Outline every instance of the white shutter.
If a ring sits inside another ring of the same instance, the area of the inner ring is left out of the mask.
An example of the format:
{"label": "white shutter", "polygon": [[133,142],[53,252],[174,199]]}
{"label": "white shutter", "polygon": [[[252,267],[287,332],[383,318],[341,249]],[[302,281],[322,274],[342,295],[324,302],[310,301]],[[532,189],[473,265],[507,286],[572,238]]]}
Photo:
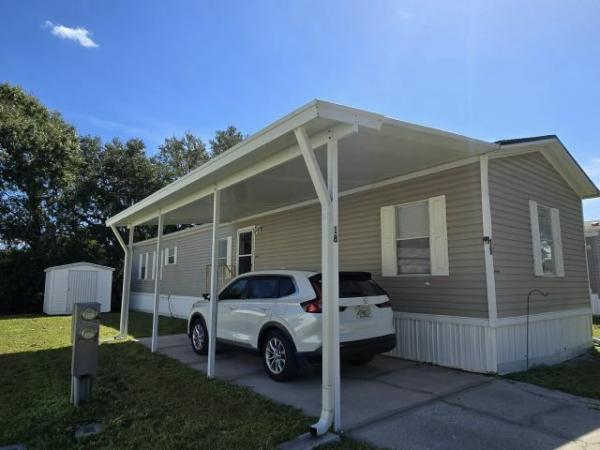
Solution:
{"label": "white shutter", "polygon": [[531,224],[532,244],[533,253],[534,271],[535,276],[544,276],[541,252],[540,231],[539,227],[538,206],[537,202],[532,200],[529,202],[530,210],[530,220]]}
{"label": "white shutter", "polygon": [[163,251],[164,257],[164,264],[165,266],[168,265],[168,260],[169,250],[168,246],[166,249],[165,247]]}
{"label": "white shutter", "polygon": [[145,254],[145,261],[144,280],[147,280],[148,278],[148,264],[149,254],[147,251]]}
{"label": "white shutter", "polygon": [[174,260],[173,264],[177,264],[177,257],[178,251],[177,253],[178,247],[176,246],[172,249],[174,249]]}
{"label": "white shutter", "polygon": [[231,269],[232,263],[232,256],[233,258],[232,251],[232,236],[228,236],[226,239],[227,245],[226,258],[227,258],[226,262],[227,266]]}
{"label": "white shutter", "polygon": [[554,260],[556,275],[564,278],[565,273],[564,268],[562,241],[561,229],[560,225],[559,210],[555,208],[551,208],[551,220],[552,232],[554,243]]}
{"label": "white shutter", "polygon": [[396,245],[396,227],[395,206],[387,206],[381,208],[381,239],[382,261],[382,276],[396,276],[398,270],[397,266]]}
{"label": "white shutter", "polygon": [[429,214],[430,244],[431,274],[435,276],[449,276],[449,270],[448,246],[447,233],[446,208],[445,195],[440,196],[429,198]]}
{"label": "white shutter", "polygon": [[152,266],[152,280],[156,279],[155,278],[157,262],[157,256],[156,251],[153,251]]}
{"label": "white shutter", "polygon": [[142,278],[142,273],[143,257],[143,253],[140,253],[139,256],[138,273],[138,280],[141,280]]}

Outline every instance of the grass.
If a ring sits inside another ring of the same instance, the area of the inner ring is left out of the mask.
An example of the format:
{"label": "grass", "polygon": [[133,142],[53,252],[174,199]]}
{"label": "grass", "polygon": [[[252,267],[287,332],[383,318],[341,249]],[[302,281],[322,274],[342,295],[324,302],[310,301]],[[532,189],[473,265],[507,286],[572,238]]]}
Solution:
{"label": "grass", "polygon": [[[274,448],[304,432],[313,420],[294,408],[277,404],[247,389],[218,380],[209,380],[187,366],[164,356],[151,353],[140,345],[129,340],[104,342],[99,349],[99,372],[94,384],[91,402],[78,409],[69,404],[71,350],[69,340],[71,323],[69,317],[19,316],[0,320],[0,446],[23,442],[29,449],[112,448],[132,449],[143,448],[170,449],[199,448]],[[129,324],[131,337],[149,336],[151,328],[151,315],[132,312]],[[100,420],[104,429],[100,434],[76,442],[72,436],[76,425]],[[102,320],[101,341],[116,335],[118,330],[118,314],[105,314]],[[160,334],[185,332],[185,321],[160,318]],[[365,445],[346,439],[336,448],[367,449]]]}
{"label": "grass", "polygon": [[[508,378],[516,380],[530,383],[558,390],[577,395],[596,399],[600,399],[600,347],[593,347],[586,355],[558,365],[550,366],[542,366],[534,368],[528,371],[520,372],[508,375]],[[595,317],[593,327],[593,336],[600,338],[600,319]]]}

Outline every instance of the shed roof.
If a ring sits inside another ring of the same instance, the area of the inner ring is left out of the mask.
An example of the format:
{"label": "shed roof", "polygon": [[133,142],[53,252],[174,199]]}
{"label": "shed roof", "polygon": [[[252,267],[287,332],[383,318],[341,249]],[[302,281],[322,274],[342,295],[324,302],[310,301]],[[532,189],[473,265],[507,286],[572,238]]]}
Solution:
{"label": "shed roof", "polygon": [[76,262],[73,263],[46,268],[44,271],[47,272],[56,270],[74,268],[84,266],[90,266],[96,268],[100,270],[112,271],[116,270],[114,268],[93,263],[87,262]]}

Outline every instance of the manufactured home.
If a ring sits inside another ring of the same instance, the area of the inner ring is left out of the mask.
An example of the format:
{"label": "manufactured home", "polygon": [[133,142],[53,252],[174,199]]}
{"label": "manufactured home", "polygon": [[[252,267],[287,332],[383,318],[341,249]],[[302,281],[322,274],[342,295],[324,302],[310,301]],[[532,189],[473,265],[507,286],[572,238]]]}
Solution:
{"label": "manufactured home", "polygon": [[[127,269],[123,289],[122,333],[126,333],[128,308],[186,318],[193,303],[211,290],[212,279],[221,287],[229,278],[247,271],[278,268],[323,270],[366,271],[388,292],[393,305],[397,342],[393,356],[483,373],[505,373],[523,369],[528,365],[559,362],[584,352],[591,344],[591,312],[581,199],[598,197],[599,191],[555,135],[488,142],[392,119],[385,116],[321,101],[312,101],[107,221],[124,247]],[[134,243],[134,227],[159,225],[156,238]],[[164,234],[165,225],[186,225],[184,230]],[[128,243],[119,228],[129,233]]]}
{"label": "manufactured home", "polygon": [[592,298],[592,311],[594,315],[600,316],[600,240],[600,221],[589,221],[585,223],[585,234],[589,276],[590,286],[590,294]]}

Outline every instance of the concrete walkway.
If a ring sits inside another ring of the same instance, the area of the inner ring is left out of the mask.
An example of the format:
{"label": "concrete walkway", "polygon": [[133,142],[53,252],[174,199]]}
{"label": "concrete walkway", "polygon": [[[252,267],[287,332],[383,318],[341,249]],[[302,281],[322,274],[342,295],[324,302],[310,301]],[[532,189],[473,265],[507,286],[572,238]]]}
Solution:
{"label": "concrete walkway", "polygon": [[[362,367],[342,366],[342,421],[344,432],[353,438],[381,447],[415,449],[548,449],[563,448],[600,449],[600,402],[581,398],[527,384],[392,358],[378,357],[369,365]],[[217,353],[216,371],[218,377],[251,389],[275,401],[295,406],[311,416],[320,416],[321,384],[319,370],[308,370],[304,376],[292,382],[276,383],[265,374],[260,357],[251,354],[230,350]],[[188,365],[201,372],[206,372],[206,357],[197,356],[191,349],[189,340],[185,334],[159,337],[159,351]],[[138,341],[149,348],[151,339],[145,337]]]}

